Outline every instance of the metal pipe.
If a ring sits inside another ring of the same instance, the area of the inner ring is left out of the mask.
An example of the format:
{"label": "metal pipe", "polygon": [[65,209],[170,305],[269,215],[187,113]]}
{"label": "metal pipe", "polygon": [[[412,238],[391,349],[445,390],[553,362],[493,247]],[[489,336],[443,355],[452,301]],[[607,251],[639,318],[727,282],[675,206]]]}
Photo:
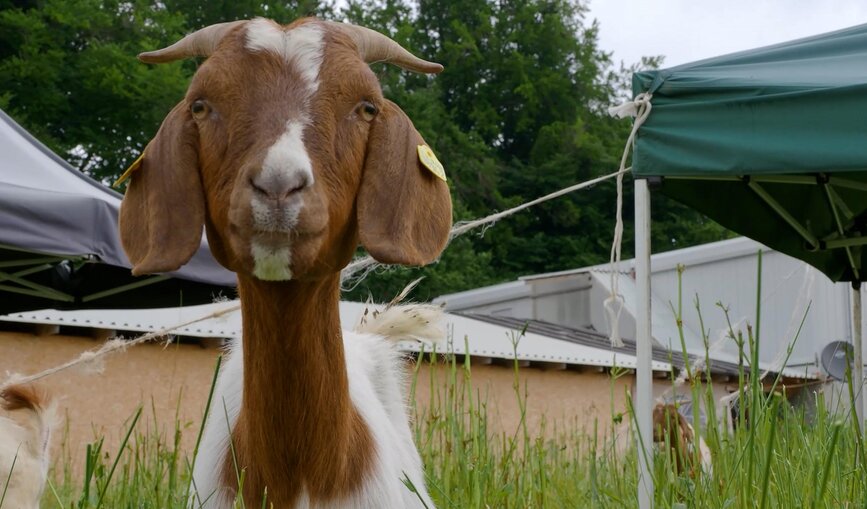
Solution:
{"label": "metal pipe", "polygon": [[[831,209],[837,228],[838,234],[845,238],[845,230],[839,213],[834,203],[834,200],[831,194],[829,184],[823,184],[823,189],[827,198],[829,207]],[[854,277],[856,280],[860,280],[858,265],[857,264],[849,246],[844,246],[848,260],[853,271]]]}
{"label": "metal pipe", "polygon": [[748,186],[785,221],[811,245],[814,249],[818,249],[820,244],[817,238],[802,225],[760,185],[750,179]]}
{"label": "metal pipe", "polygon": [[855,412],[859,430],[863,436],[864,430],[864,374],[863,369],[864,363],[862,343],[862,328],[861,289],[860,281],[853,281],[852,286],[852,304],[854,356],[853,385]]}
{"label": "metal pipe", "polygon": [[862,237],[855,237],[832,240],[824,241],[824,249],[836,249],[849,247],[860,246],[867,244],[867,235]]}
{"label": "metal pipe", "polygon": [[637,295],[636,318],[637,364],[635,399],[635,410],[638,440],[638,495],[639,509],[652,509],[654,493],[652,435],[652,351],[651,338],[650,221],[650,196],[646,180],[635,179],[635,262]]}
{"label": "metal pipe", "polygon": [[145,286],[167,280],[170,277],[166,275],[157,275],[149,278],[124,285],[107,290],[88,295],[82,298],[82,302],[88,302],[127,291]]}

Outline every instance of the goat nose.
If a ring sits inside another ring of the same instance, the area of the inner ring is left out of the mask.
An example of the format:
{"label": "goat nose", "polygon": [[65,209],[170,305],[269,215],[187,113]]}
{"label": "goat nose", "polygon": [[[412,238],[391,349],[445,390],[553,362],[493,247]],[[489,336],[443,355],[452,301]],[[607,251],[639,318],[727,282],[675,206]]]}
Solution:
{"label": "goat nose", "polygon": [[263,197],[271,200],[278,201],[285,199],[309,186],[312,180],[307,172],[302,171],[288,172],[280,172],[264,171],[250,179],[250,183],[255,192]]}

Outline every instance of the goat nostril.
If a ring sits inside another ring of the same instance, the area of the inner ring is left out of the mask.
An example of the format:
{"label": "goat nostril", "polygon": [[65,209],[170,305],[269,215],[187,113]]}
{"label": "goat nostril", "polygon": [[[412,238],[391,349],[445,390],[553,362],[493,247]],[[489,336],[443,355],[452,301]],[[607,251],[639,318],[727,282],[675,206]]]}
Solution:
{"label": "goat nostril", "polygon": [[301,173],[289,176],[283,175],[257,176],[249,178],[249,183],[254,192],[263,198],[276,201],[281,201],[289,198],[293,195],[302,191],[310,186],[312,178],[305,174]]}
{"label": "goat nostril", "polygon": [[305,182],[292,187],[285,192],[281,198],[287,198],[293,194],[302,191],[305,187],[306,189],[307,185],[306,182]]}
{"label": "goat nostril", "polygon": [[270,197],[270,193],[264,188],[257,184],[256,180],[252,177],[248,180],[250,185],[257,194],[260,194],[266,197]]}

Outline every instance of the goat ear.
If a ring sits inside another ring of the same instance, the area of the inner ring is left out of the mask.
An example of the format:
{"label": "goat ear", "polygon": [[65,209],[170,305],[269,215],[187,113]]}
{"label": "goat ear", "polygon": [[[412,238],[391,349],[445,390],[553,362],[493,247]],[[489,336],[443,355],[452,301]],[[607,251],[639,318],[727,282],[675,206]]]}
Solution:
{"label": "goat ear", "polygon": [[199,247],[204,223],[204,195],[198,169],[197,130],[188,108],[183,101],[169,113],[153,140],[146,147],[139,167],[134,169],[121,206],[119,225],[122,245],[133,266],[133,275],[174,271],[189,260]]}
{"label": "goat ear", "polygon": [[360,242],[377,261],[390,264],[421,265],[430,263],[438,257],[446,245],[452,223],[452,207],[448,185],[421,164],[417,147],[426,144],[405,113],[394,103],[386,101],[385,105],[373,121],[369,138],[367,154],[357,204]]}

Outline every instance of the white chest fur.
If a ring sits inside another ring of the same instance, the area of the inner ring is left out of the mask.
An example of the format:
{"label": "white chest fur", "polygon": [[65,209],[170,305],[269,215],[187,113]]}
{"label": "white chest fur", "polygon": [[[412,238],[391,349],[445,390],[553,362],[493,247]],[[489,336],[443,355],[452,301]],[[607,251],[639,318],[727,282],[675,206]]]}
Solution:
{"label": "white chest fur", "polygon": [[[372,433],[374,446],[373,472],[355,493],[342,500],[330,501],[327,505],[315,504],[302,495],[294,505],[298,508],[328,507],[333,508],[395,508],[434,507],[425,490],[423,468],[410,431],[403,392],[402,361],[392,342],[382,336],[344,331],[344,343],[351,400]],[[229,439],[241,409],[243,376],[243,351],[240,340],[230,348],[216,386],[212,405],[194,469],[194,493],[190,507],[208,509],[231,508],[235,493],[221,486],[221,469],[229,452]],[[403,481],[406,476],[421,494],[422,499],[407,488]]]}

